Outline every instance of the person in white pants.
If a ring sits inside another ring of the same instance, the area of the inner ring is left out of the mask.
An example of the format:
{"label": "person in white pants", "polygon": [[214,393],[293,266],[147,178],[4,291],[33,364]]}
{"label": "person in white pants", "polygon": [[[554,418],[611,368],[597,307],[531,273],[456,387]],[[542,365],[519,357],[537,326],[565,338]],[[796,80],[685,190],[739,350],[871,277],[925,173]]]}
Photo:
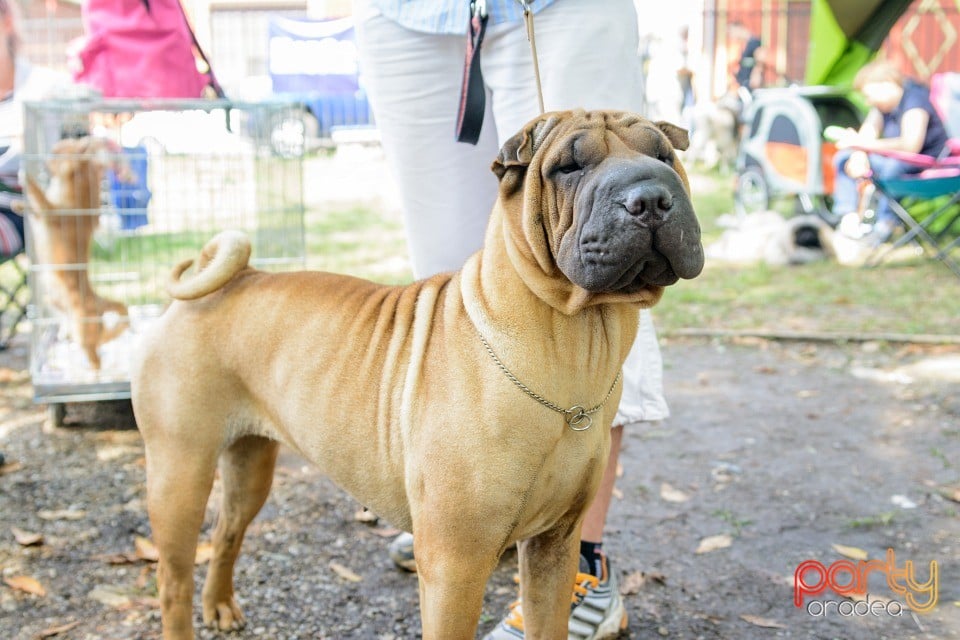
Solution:
{"label": "person in white pants", "polygon": [[[456,270],[481,246],[490,212],[497,196],[498,181],[489,168],[501,145],[539,113],[532,57],[518,0],[486,0],[489,18],[480,56],[487,105],[478,143],[474,145],[457,142],[455,137],[471,7],[469,0],[354,0],[361,80],[368,93],[388,163],[397,180],[414,277],[423,278],[439,272]],[[531,3],[545,108],[549,111],[574,108],[638,111],[643,107],[637,16],[633,0],[536,0]],[[626,616],[609,563],[602,551],[603,529],[611,499],[624,424],[660,421],[669,415],[662,391],[662,361],[650,313],[643,311],[635,343],[624,367],[624,390],[613,428],[610,456],[603,482],[582,527],[581,560],[570,624],[570,638],[597,640],[615,636],[626,624]],[[523,638],[522,611],[517,604],[487,638]],[[391,544],[391,554],[397,562],[413,561],[411,536],[404,534]]]}

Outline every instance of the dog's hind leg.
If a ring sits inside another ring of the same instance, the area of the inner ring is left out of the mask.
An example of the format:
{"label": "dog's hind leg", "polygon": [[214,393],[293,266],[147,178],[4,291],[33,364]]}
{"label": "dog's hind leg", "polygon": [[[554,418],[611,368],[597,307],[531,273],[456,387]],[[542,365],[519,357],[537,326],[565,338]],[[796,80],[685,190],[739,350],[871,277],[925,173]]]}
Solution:
{"label": "dog's hind leg", "polygon": [[[159,553],[158,580],[164,640],[193,640],[192,601],[194,590],[194,568],[197,543],[216,469],[217,445],[209,439],[197,437],[177,442],[170,438],[155,438],[150,436],[164,436],[169,434],[156,433],[140,424],[144,436],[147,455],[147,503],[154,540]],[[138,421],[142,420],[143,413],[139,412]]]}
{"label": "dog's hind leg", "polygon": [[566,638],[570,607],[579,550],[579,526],[559,525],[553,529],[518,543],[518,551],[525,638],[547,639]]}
{"label": "dog's hind leg", "polygon": [[238,556],[246,528],[262,507],[270,492],[279,443],[259,436],[246,436],[233,443],[221,456],[220,467],[223,496],[221,509],[213,536],[214,553],[203,590],[203,618],[206,625],[224,630],[240,628],[244,623],[244,618],[234,596],[233,579],[234,564]]}

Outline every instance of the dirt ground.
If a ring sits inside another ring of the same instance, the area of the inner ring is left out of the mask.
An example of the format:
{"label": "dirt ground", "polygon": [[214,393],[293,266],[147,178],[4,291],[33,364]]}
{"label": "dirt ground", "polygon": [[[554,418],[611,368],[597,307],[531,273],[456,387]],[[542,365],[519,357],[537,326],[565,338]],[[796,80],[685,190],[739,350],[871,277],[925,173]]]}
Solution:
{"label": "dirt ground", "polygon": [[[720,639],[803,638],[859,640],[960,639],[960,396],[960,349],[860,344],[844,345],[677,339],[664,341],[666,384],[673,417],[661,424],[628,431],[606,545],[623,586],[630,619],[628,638]],[[141,540],[150,534],[145,508],[142,445],[123,404],[71,405],[66,419],[89,423],[44,430],[45,409],[33,405],[26,365],[27,341],[20,339],[0,359],[0,449],[7,457],[0,484],[0,638],[141,639],[160,638],[151,548]],[[357,520],[358,505],[295,455],[283,455],[272,497],[250,530],[237,572],[238,593],[250,624],[233,638],[386,640],[419,637],[417,578],[394,567],[385,551],[393,531],[388,522],[364,523]],[[926,581],[933,560],[939,571],[938,607],[926,615],[898,609],[890,599],[901,601],[876,573],[870,580],[871,596],[882,605],[878,615],[843,615],[853,604],[830,591],[813,599],[849,602],[822,615],[793,605],[793,573],[800,562],[818,559],[825,567],[844,557],[832,545],[851,547],[879,560],[893,548],[898,568],[913,560],[917,581]],[[515,552],[508,552],[489,584],[481,631],[492,628],[514,596]],[[216,511],[214,498],[209,509],[205,537]],[[199,638],[219,637],[205,630]]]}

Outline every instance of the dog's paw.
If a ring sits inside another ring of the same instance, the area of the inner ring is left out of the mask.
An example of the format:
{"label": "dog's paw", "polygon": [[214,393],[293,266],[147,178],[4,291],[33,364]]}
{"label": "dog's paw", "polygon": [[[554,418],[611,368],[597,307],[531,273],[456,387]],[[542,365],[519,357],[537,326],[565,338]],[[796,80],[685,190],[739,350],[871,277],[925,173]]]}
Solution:
{"label": "dog's paw", "polygon": [[204,602],[203,611],[203,619],[206,626],[224,631],[238,630],[243,628],[245,624],[245,619],[242,612],[235,599],[232,596],[224,600],[213,603]]}

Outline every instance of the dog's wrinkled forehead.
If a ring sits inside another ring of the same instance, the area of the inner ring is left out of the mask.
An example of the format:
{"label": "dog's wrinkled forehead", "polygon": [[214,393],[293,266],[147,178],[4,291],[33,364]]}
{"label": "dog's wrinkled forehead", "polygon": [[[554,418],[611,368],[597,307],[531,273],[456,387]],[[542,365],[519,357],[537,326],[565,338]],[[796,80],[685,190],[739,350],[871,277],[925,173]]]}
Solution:
{"label": "dog's wrinkled forehead", "polygon": [[[654,122],[634,113],[610,111],[573,111],[546,114],[528,124],[504,144],[491,169],[501,180],[501,191],[507,193],[515,192],[519,187],[517,176],[505,180],[513,169],[523,169],[538,161],[541,165],[588,160],[622,152],[641,153],[669,162],[674,160],[673,151],[686,149],[688,145],[687,131],[668,122]],[[563,154],[581,157],[564,159]]]}
{"label": "dog's wrinkled forehead", "polygon": [[673,150],[686,148],[687,142],[686,131],[667,122],[654,122],[635,114],[615,112],[604,112],[597,114],[588,114],[587,118],[568,132],[567,146],[577,151],[599,153],[607,155],[614,154],[619,150],[637,152],[663,160],[672,158]]}

